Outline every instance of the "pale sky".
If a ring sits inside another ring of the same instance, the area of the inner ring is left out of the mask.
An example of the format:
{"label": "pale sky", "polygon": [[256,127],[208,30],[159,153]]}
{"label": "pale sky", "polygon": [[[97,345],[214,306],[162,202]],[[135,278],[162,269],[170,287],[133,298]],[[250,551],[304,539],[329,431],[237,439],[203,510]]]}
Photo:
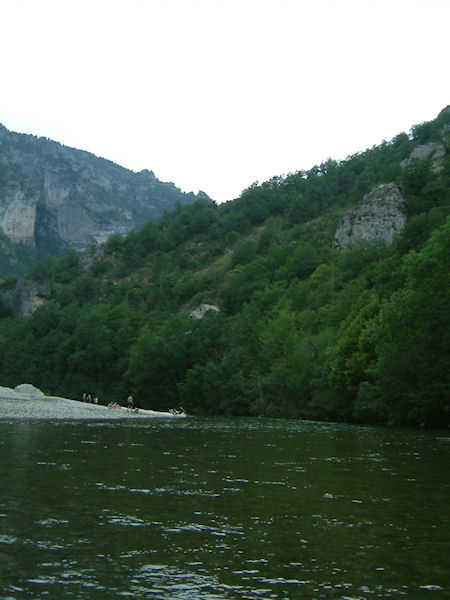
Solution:
{"label": "pale sky", "polygon": [[162,181],[172,181],[185,191],[203,190],[218,202],[238,197],[251,183],[314,166],[330,157],[338,160],[391,138],[414,125],[434,118],[450,101],[449,52],[450,0],[0,0],[0,52],[1,60],[0,121],[10,130],[48,137],[69,146],[88,151],[136,171],[149,168]]}

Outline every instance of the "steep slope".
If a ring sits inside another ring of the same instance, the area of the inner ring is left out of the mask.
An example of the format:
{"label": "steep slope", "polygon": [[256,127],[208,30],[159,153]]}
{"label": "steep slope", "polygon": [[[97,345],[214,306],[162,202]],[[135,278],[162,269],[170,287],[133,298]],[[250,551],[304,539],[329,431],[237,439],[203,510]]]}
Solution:
{"label": "steep slope", "polygon": [[[83,390],[95,391],[103,399],[122,401],[131,391],[143,408],[164,408],[180,404],[193,413],[251,415],[446,427],[449,423],[449,351],[450,227],[450,113],[447,108],[434,121],[417,126],[389,141],[339,162],[333,161],[249,188],[235,201],[219,205],[205,198],[181,207],[123,236],[112,236],[107,242],[79,256],[74,253],[36,266],[26,284],[11,279],[0,285],[0,384],[12,387],[25,380],[55,395],[78,397]],[[437,148],[445,149],[430,155],[417,147]]]}
{"label": "steep slope", "polygon": [[26,265],[48,256],[62,254],[71,249],[81,251],[105,241],[112,233],[123,234],[130,230],[158,217],[177,203],[186,204],[194,201],[196,197],[193,193],[185,194],[173,184],[159,181],[151,171],[133,172],[86,152],[73,149],[47,139],[11,132],[0,124],[0,251],[2,255],[0,270],[7,274],[21,272]]}

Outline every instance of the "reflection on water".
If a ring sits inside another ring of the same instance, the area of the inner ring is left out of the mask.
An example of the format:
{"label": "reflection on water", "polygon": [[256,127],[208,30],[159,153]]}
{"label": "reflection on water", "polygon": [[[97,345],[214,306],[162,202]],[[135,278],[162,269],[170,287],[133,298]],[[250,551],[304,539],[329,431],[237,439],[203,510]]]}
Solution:
{"label": "reflection on water", "polygon": [[448,477],[450,438],[442,433],[284,421],[237,419],[192,419],[181,422],[0,422],[0,599],[56,598],[217,599],[424,599],[440,600],[449,593],[448,557],[449,487]]}

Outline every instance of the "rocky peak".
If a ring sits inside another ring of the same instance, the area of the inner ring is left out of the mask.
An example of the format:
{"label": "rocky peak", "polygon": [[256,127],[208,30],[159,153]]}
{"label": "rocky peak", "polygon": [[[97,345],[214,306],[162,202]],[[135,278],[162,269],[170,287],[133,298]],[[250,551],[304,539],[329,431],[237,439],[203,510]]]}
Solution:
{"label": "rocky peak", "polygon": [[390,245],[395,237],[403,228],[406,222],[404,211],[405,202],[397,186],[392,183],[378,185],[363,198],[363,203],[359,206],[350,210],[344,214],[336,232],[333,244],[333,250],[346,250],[350,244],[360,241],[383,241]]}

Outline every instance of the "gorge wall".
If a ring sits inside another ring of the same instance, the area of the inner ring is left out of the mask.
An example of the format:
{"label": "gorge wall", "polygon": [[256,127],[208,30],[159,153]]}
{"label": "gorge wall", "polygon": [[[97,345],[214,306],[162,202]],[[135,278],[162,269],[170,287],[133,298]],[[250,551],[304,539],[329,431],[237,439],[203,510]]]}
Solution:
{"label": "gorge wall", "polygon": [[35,256],[40,260],[54,254],[61,254],[71,249],[81,251],[105,241],[112,233],[123,234],[130,230],[158,217],[177,203],[185,204],[195,201],[198,195],[183,192],[173,184],[159,181],[152,171],[133,172],[89,153],[67,147],[47,139],[12,132],[0,125],[0,251],[3,255],[0,270],[6,273],[20,271],[20,255],[15,249],[19,245],[29,258]]}

